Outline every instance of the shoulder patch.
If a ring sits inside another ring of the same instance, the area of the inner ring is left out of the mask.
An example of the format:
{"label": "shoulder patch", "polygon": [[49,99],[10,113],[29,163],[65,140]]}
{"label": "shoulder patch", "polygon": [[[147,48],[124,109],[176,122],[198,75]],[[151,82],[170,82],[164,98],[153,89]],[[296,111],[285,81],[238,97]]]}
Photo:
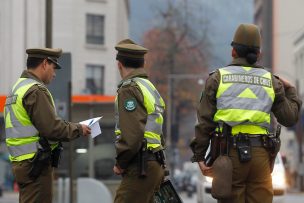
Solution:
{"label": "shoulder patch", "polygon": [[129,98],[131,99],[126,99],[124,102],[124,108],[128,111],[134,111],[136,109],[137,105],[136,99],[134,98]]}

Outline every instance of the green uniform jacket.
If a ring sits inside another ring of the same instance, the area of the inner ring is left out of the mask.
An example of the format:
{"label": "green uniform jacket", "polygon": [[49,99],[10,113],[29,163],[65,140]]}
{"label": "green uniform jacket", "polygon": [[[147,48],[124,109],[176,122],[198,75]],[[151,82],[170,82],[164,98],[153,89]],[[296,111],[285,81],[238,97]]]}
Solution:
{"label": "green uniform jacket", "polygon": [[[23,100],[23,104],[33,124],[39,132],[39,136],[44,137],[50,140],[57,141],[68,141],[77,138],[82,135],[82,128],[80,124],[73,123],[65,121],[58,117],[55,112],[53,107],[51,98],[49,94],[45,88],[37,85],[33,85],[25,94]],[[33,74],[26,70],[21,75],[22,78],[30,78],[35,80],[43,84],[44,83],[40,80]]]}
{"label": "green uniform jacket", "polygon": [[[193,161],[199,161],[203,160],[209,144],[210,137],[210,133],[214,131],[217,124],[213,121],[214,115],[216,112],[216,95],[220,80],[220,74],[217,69],[213,74],[210,75],[206,82],[205,86],[205,90],[198,106],[197,116],[198,118],[198,123],[195,127],[195,137],[191,144],[191,148],[194,154]],[[285,88],[280,80],[276,77],[272,76],[274,90],[275,92],[275,99],[271,111],[273,112],[279,123],[285,126],[291,126],[295,124],[298,118],[299,112],[301,108],[302,103],[299,99],[296,93],[296,89],[293,87]],[[248,64],[244,58],[237,58],[232,61],[231,65],[248,66],[258,68],[264,68],[256,64],[252,65]]]}
{"label": "green uniform jacket", "polygon": [[[139,77],[147,79],[148,77],[144,69],[140,68],[135,70],[122,80],[118,86],[117,96],[118,100],[119,124],[121,132],[120,138],[116,141],[115,145],[117,154],[116,160],[118,165],[123,169],[127,168],[131,160],[136,156],[139,151],[141,147],[144,136],[145,128],[146,123],[148,114],[144,105],[144,98],[139,86],[135,82],[131,82],[130,84],[122,86],[122,83],[126,80],[137,77]],[[136,99],[136,108],[132,111],[126,110],[124,102],[131,99]]]}

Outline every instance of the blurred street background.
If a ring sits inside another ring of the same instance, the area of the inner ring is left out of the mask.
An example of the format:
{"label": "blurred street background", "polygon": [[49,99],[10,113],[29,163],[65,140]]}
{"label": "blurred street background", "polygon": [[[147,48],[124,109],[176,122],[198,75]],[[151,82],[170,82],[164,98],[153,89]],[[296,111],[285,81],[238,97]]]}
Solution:
{"label": "blurred street background", "polygon": [[[229,64],[231,60],[231,42],[235,30],[240,23],[254,23],[260,27],[262,38],[262,56],[260,62],[272,72],[288,80],[297,87],[301,100],[304,93],[304,50],[304,0],[298,0],[211,0],[63,0],[0,0],[0,156],[0,203],[18,203],[18,188],[12,175],[6,147],[3,114],[5,99],[13,84],[25,68],[26,58],[25,49],[32,47],[47,47],[62,48],[64,52],[61,62],[65,68],[57,72],[57,77],[49,87],[54,97],[58,114],[64,119],[79,122],[92,117],[103,116],[100,122],[102,134],[94,139],[81,138],[71,143],[64,143],[64,153],[60,167],[55,171],[54,194],[54,203],[83,202],[87,197],[96,198],[95,202],[111,202],[121,178],[114,175],[112,169],[115,163],[114,134],[114,103],[116,91],[120,78],[115,58],[116,54],[114,47],[117,42],[125,38],[130,38],[149,49],[146,66],[150,79],[156,86],[167,105],[164,130],[167,147],[167,161],[171,179],[185,203],[196,202],[212,202],[208,180],[199,173],[196,163],[189,163],[192,153],[188,145],[194,136],[194,126],[196,122],[196,108],[203,90],[205,82],[210,72]],[[281,133],[282,145],[278,165],[282,165],[283,171],[279,179],[273,173],[273,181],[280,181],[280,187],[275,195],[275,202],[286,202],[300,203],[304,200],[303,127],[304,118],[302,112],[299,121],[293,128],[283,128]],[[92,188],[97,188],[97,192],[91,194]],[[68,183],[71,178],[74,184]],[[273,117],[273,125],[277,122]]]}

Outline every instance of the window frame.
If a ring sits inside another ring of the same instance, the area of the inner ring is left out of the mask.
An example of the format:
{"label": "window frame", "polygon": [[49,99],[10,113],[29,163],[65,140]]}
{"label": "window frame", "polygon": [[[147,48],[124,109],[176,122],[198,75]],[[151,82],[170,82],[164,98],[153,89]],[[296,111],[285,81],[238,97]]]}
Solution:
{"label": "window frame", "polygon": [[[85,66],[85,74],[86,72],[85,81],[85,87],[84,89],[86,94],[104,94],[105,90],[105,65],[101,64],[97,64],[87,63]],[[93,77],[97,75],[95,70],[99,68],[100,70],[100,86],[97,86],[98,82],[96,82],[99,78],[97,77]],[[91,84],[95,84],[93,86],[95,85],[95,89],[94,89],[89,85],[90,81],[89,83],[90,78],[92,80]],[[89,74],[89,69],[91,69],[90,72]],[[92,77],[90,76],[91,74],[92,76]]]}
{"label": "window frame", "polygon": [[[94,45],[101,46],[105,45],[105,15],[102,14],[86,13],[86,26],[85,41],[87,45]],[[97,30],[100,29],[102,30]]]}

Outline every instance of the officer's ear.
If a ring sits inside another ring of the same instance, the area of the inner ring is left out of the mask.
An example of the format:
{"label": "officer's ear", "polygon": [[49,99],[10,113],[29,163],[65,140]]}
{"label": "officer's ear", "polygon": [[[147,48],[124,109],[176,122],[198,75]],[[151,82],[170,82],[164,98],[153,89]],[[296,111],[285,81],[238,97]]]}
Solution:
{"label": "officer's ear", "polygon": [[238,58],[238,55],[235,49],[233,47],[231,53],[231,54],[233,58]]}
{"label": "officer's ear", "polygon": [[122,78],[123,67],[124,67],[120,61],[117,61],[117,64],[119,72]]}
{"label": "officer's ear", "polygon": [[257,53],[257,58],[259,59],[261,55],[261,51],[259,50]]}
{"label": "officer's ear", "polygon": [[117,66],[119,70],[121,70],[123,65],[122,64],[121,62],[117,60]]}
{"label": "officer's ear", "polygon": [[47,58],[46,60],[45,58],[42,62],[42,68],[45,69],[47,64],[48,64]]}

